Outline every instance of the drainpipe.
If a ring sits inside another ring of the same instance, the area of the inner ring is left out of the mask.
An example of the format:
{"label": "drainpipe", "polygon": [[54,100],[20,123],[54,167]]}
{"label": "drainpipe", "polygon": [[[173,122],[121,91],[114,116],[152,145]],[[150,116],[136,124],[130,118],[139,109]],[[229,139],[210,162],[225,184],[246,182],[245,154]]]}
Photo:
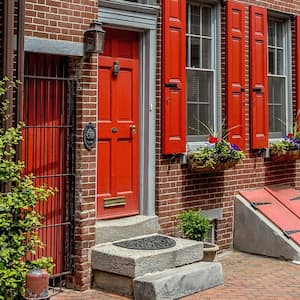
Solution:
{"label": "drainpipe", "polygon": [[[18,88],[17,93],[17,101],[16,105],[17,109],[16,116],[16,121],[19,122],[23,120],[23,102],[24,80],[24,28],[25,4],[25,0],[19,0],[18,3],[18,15],[17,38],[17,78],[21,83]],[[17,158],[19,161],[22,157],[22,146],[20,142],[17,147]]]}
{"label": "drainpipe", "polygon": [[[14,45],[13,41],[14,33],[14,1],[8,0],[4,0],[4,38],[3,42],[4,46],[3,55],[3,75],[8,77],[11,80],[13,80],[13,63]],[[5,125],[7,128],[12,126],[12,117],[11,117],[13,110],[13,104],[12,102],[13,94],[12,90],[9,90],[6,95],[8,100],[10,101],[8,111],[10,118],[7,120]]]}

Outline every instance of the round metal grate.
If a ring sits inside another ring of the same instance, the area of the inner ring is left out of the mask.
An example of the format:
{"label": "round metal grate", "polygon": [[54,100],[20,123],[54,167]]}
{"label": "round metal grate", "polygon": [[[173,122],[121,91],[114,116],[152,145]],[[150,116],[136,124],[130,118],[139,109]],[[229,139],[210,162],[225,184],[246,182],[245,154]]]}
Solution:
{"label": "round metal grate", "polygon": [[166,249],[174,247],[176,245],[176,241],[168,237],[159,235],[155,235],[157,236],[154,236],[143,238],[132,240],[125,241],[114,243],[113,244],[113,245],[121,247],[130,249],[143,250],[153,250]]}

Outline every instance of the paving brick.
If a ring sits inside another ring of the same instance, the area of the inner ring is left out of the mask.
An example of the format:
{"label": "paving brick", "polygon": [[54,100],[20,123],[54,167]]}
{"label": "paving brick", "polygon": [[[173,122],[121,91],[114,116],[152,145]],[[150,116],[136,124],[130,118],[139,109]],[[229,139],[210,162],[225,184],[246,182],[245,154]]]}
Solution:
{"label": "paving brick", "polygon": [[[239,300],[247,299],[272,300],[300,300],[300,265],[296,265],[286,261],[237,252],[231,252],[216,259],[222,263],[224,275],[224,285],[211,289],[183,298],[185,300]],[[53,297],[50,300],[127,300],[128,298],[118,296],[97,291],[88,291],[83,293],[69,291]]]}

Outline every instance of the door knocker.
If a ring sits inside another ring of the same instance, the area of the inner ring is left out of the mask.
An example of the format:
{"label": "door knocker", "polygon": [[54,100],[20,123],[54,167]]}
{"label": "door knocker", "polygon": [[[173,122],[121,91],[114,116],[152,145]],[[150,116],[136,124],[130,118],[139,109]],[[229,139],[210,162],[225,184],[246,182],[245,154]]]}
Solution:
{"label": "door knocker", "polygon": [[113,69],[112,74],[114,76],[118,76],[120,68],[119,63],[118,61],[115,61],[113,65]]}

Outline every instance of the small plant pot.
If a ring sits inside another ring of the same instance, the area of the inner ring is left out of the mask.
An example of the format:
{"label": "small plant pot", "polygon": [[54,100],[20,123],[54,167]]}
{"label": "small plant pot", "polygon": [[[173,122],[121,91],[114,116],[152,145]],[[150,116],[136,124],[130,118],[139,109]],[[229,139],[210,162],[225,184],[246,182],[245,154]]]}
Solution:
{"label": "small plant pot", "polygon": [[207,242],[203,242],[203,256],[202,261],[210,262],[214,261],[216,254],[219,249],[219,246],[215,244]]}

